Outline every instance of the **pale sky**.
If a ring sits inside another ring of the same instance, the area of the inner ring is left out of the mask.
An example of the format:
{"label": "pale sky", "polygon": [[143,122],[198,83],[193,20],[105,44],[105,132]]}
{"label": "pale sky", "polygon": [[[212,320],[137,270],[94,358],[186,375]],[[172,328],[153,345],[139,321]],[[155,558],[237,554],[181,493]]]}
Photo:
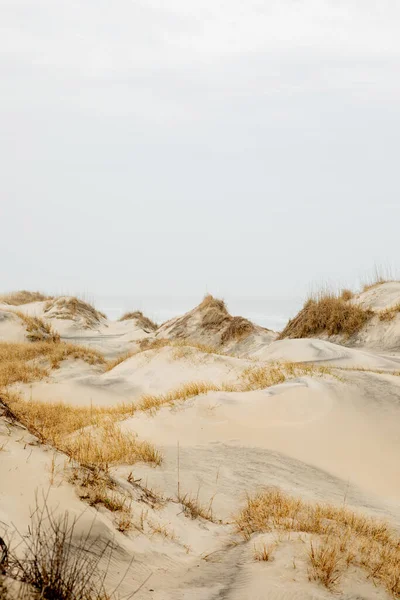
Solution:
{"label": "pale sky", "polygon": [[55,293],[68,291],[114,295],[202,296],[206,290],[228,298],[303,295],[317,282],[353,283],[376,264],[398,268],[400,259],[400,2],[396,0],[116,0],[0,0],[0,31],[1,291],[28,287]]}

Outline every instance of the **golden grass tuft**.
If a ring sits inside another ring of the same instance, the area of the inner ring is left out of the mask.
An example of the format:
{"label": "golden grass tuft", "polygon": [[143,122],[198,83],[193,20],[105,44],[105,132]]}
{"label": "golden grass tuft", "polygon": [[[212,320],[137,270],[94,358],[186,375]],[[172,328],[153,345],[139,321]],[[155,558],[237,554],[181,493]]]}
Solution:
{"label": "golden grass tuft", "polygon": [[216,522],[213,515],[212,506],[214,497],[211,498],[208,504],[200,502],[199,497],[199,492],[197,495],[187,494],[179,494],[178,498],[178,502],[183,506],[184,513],[192,519],[201,518],[212,522]]}
{"label": "golden grass tuft", "polygon": [[224,390],[229,391],[233,391],[233,388],[226,386],[221,386],[206,382],[190,382],[164,394],[152,395],[143,395],[137,405],[137,409],[152,412],[164,406],[171,406],[176,402],[181,402],[199,395],[208,393],[210,391],[220,391]]}
{"label": "golden grass tuft", "polygon": [[267,545],[264,543],[260,546],[254,546],[254,560],[262,562],[266,562],[270,561],[272,557],[272,553],[276,545],[277,544],[271,544]]}
{"label": "golden grass tuft", "polygon": [[318,581],[331,591],[335,590],[345,569],[345,564],[349,564],[348,557],[342,548],[339,540],[331,536],[327,537],[316,544],[312,542],[310,544],[309,559],[310,563],[309,576],[310,580]]}
{"label": "golden grass tuft", "polygon": [[400,312],[400,303],[399,303],[394,306],[386,309],[380,312],[379,313],[379,319],[382,321],[390,321],[394,319]]}
{"label": "golden grass tuft", "polygon": [[349,301],[350,300],[354,297],[354,293],[349,289],[342,289],[340,294],[340,298],[345,301]]}
{"label": "golden grass tuft", "polygon": [[136,354],[137,354],[137,351],[131,351],[123,354],[112,360],[107,361],[105,369],[105,373],[110,371],[123,362],[127,360]]}
{"label": "golden grass tuft", "polygon": [[309,558],[311,566],[311,575],[328,587],[334,587],[341,573],[352,563],[364,569],[375,582],[380,583],[396,597],[400,594],[400,538],[387,523],[353,511],[345,507],[338,507],[328,504],[310,503],[288,495],[278,489],[273,488],[248,497],[246,505],[235,519],[236,529],[248,540],[254,532],[267,532],[278,530],[309,533],[319,537],[318,543],[311,546]]}
{"label": "golden grass tuft", "polygon": [[48,301],[45,307],[45,313],[50,313],[49,316],[59,319],[70,320],[75,320],[80,317],[84,323],[84,327],[89,329],[98,326],[102,320],[106,318],[106,315],[100,311],[96,310],[92,305],[76,297],[60,297]]}
{"label": "golden grass tuft", "polygon": [[159,466],[162,462],[162,457],[160,453],[153,445],[146,441],[138,441],[137,437],[129,432],[124,432],[111,420],[107,419],[102,425],[82,431],[77,435],[62,441],[60,449],[73,459],[83,465],[91,467],[98,467],[104,470],[108,470],[109,466],[120,464],[133,464],[137,462],[147,462]]}
{"label": "golden grass tuft", "polygon": [[311,337],[324,333],[330,336],[335,335],[342,335],[349,337],[357,333],[373,316],[375,312],[363,308],[355,304],[351,304],[342,298],[332,295],[326,294],[314,299],[309,299],[295,318],[290,320],[283,331],[279,335],[278,339],[291,338],[304,338]]}
{"label": "golden grass tuft", "polygon": [[132,320],[136,320],[138,325],[144,330],[154,331],[158,328],[158,324],[154,322],[143,314],[141,311],[137,311],[133,312],[128,312],[123,315],[118,321]]}
{"label": "golden grass tuft", "polygon": [[199,306],[200,309],[213,309],[217,310],[222,313],[229,314],[227,308],[226,303],[221,299],[214,298],[211,294],[207,294],[202,301]]}
{"label": "golden grass tuft", "polygon": [[38,291],[34,292],[25,290],[18,291],[5,294],[0,296],[0,303],[3,303],[14,306],[18,306],[34,302],[44,301],[52,299],[52,297],[45,295]]}
{"label": "golden grass tuft", "polygon": [[19,311],[15,311],[15,313],[25,325],[27,333],[27,337],[31,342],[35,342],[48,341],[56,343],[60,341],[60,335],[54,331],[50,324],[46,323],[40,318],[36,316],[29,316]]}

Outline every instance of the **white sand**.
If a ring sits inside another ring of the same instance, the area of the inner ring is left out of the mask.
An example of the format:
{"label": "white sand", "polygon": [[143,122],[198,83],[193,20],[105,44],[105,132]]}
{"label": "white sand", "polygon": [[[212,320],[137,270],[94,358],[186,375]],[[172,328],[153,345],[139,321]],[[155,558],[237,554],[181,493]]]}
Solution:
{"label": "white sand", "polygon": [[[155,444],[165,457],[162,466],[155,468],[142,464],[116,466],[110,471],[119,489],[128,494],[136,523],[145,510],[146,531],[117,532],[115,525],[116,516],[104,508],[97,511],[78,499],[74,486],[65,479],[64,456],[41,444],[26,430],[0,416],[0,492],[0,528],[26,530],[36,493],[49,493],[49,502],[58,512],[67,509],[76,516],[84,512],[78,529],[84,531],[96,516],[93,534],[114,541],[116,551],[110,567],[109,585],[116,583],[134,557],[120,593],[132,593],[150,574],[150,578],[135,596],[140,600],[292,600],[333,598],[332,593],[307,577],[309,535],[282,540],[269,564],[253,561],[253,545],[272,542],[274,534],[256,535],[245,544],[229,523],[233,515],[244,503],[246,494],[272,484],[305,499],[343,503],[370,514],[387,519],[396,527],[400,527],[400,433],[400,377],[389,373],[400,368],[400,355],[371,349],[371,343],[353,349],[324,340],[275,340],[274,333],[257,330],[248,340],[235,345],[241,357],[220,356],[185,347],[168,347],[138,353],[108,372],[83,362],[67,360],[45,381],[16,386],[28,397],[49,402],[59,400],[78,406],[102,406],[137,400],[144,394],[162,394],[193,380],[218,384],[235,382],[245,368],[275,361],[309,362],[347,369],[361,368],[376,371],[338,370],[322,377],[304,376],[264,390],[243,393],[213,392],[189,400],[178,406],[163,408],[153,415],[138,413],[120,426]],[[133,322],[114,323],[106,320],[95,329],[83,329],[74,321],[51,319],[53,327],[61,333],[63,339],[93,346],[111,357],[139,347],[136,341],[149,335]],[[366,599],[390,599],[385,590],[369,581],[361,570],[352,567],[341,581],[339,597],[347,600]],[[24,328],[11,312],[16,309],[44,317],[42,302],[20,307],[0,307],[0,340],[24,340]],[[211,501],[215,518],[224,523],[188,519],[176,498],[179,481],[180,492],[197,495],[203,504]],[[167,499],[156,508],[144,502],[142,489],[126,480],[130,472],[141,485],[146,485]],[[150,524],[164,526],[176,536],[170,540],[151,530]],[[389,286],[385,302],[396,303],[393,286]]]}

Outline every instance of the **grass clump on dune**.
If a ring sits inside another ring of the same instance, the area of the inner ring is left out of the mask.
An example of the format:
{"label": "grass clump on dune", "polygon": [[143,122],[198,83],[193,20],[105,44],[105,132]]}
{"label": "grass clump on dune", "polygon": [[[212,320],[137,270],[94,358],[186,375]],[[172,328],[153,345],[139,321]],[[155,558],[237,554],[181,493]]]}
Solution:
{"label": "grass clump on dune", "polygon": [[325,294],[315,299],[309,299],[295,318],[290,320],[277,339],[292,338],[303,338],[312,337],[319,334],[352,336],[360,330],[373,316],[374,312],[368,309],[365,309],[355,304],[352,304],[340,297],[328,294]]}
{"label": "grass clump on dune", "polygon": [[92,365],[103,364],[105,361],[101,354],[92,349],[62,342],[56,343],[45,341],[46,342],[28,343],[18,343],[0,342],[0,388],[6,386],[19,382],[26,383],[42,379],[49,375],[49,368],[57,368],[63,360],[70,358],[81,359]]}
{"label": "grass clump on dune", "polygon": [[400,303],[399,303],[395,305],[395,306],[387,308],[379,313],[379,319],[382,321],[390,321],[394,319],[399,313],[400,315]]}
{"label": "grass clump on dune", "polygon": [[132,320],[134,319],[141,328],[145,330],[155,331],[158,328],[158,324],[154,322],[143,314],[141,311],[136,311],[134,312],[128,312],[123,315],[119,320],[120,321]]}
{"label": "grass clump on dune", "polygon": [[235,518],[236,529],[248,540],[253,533],[277,531],[303,532],[316,536],[310,545],[309,556],[310,571],[308,577],[319,581],[329,588],[334,588],[342,575],[351,564],[364,569],[372,580],[385,586],[389,593],[396,597],[400,596],[400,538],[386,523],[355,512],[345,507],[338,507],[327,504],[310,503],[288,495],[278,489],[270,489],[247,498],[246,506]]}
{"label": "grass clump on dune", "polygon": [[210,295],[207,295],[198,307],[202,314],[202,328],[206,331],[216,331],[221,330],[221,344],[225,344],[233,340],[239,340],[249,335],[256,330],[253,323],[242,317],[238,316],[234,317],[229,314],[225,302]]}
{"label": "grass clump on dune", "polygon": [[162,457],[152,444],[145,441],[139,441],[134,434],[122,431],[116,422],[122,418],[134,413],[135,408],[126,406],[101,408],[95,407],[77,407],[62,403],[50,403],[31,400],[26,402],[19,394],[11,392],[0,392],[0,400],[8,410],[9,416],[15,418],[43,443],[48,443],[78,463],[87,467],[96,467],[106,470],[110,465],[123,463],[132,464],[139,461],[149,462],[158,465],[162,463]]}
{"label": "grass clump on dune", "polygon": [[25,325],[27,333],[27,338],[32,342],[48,341],[56,343],[60,341],[60,335],[54,331],[50,324],[44,322],[40,317],[34,316],[29,316],[19,311],[15,311],[15,313]]}
{"label": "grass clump on dune", "polygon": [[52,299],[52,297],[43,294],[37,291],[35,292],[24,290],[13,292],[4,295],[0,295],[0,303],[3,303],[14,306],[18,306],[34,302],[46,301]]}
{"label": "grass clump on dune", "polygon": [[106,315],[100,311],[96,310],[92,305],[76,297],[59,297],[48,301],[45,307],[45,313],[54,318],[66,320],[75,320],[79,318],[83,321],[84,327],[90,329],[100,324],[102,320],[106,318]]}

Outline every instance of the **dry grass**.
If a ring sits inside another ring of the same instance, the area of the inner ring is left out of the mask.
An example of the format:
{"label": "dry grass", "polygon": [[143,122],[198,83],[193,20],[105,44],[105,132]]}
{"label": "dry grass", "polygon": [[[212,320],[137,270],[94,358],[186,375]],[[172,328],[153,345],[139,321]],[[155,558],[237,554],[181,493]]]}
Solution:
{"label": "dry grass", "polygon": [[132,352],[127,352],[112,360],[107,361],[105,369],[105,373],[106,372],[110,371],[123,362],[130,358],[136,354],[137,354],[137,351],[130,351]]}
{"label": "dry grass", "polygon": [[237,315],[236,317],[232,317],[227,328],[223,332],[221,338],[221,343],[225,344],[233,340],[239,340],[249,335],[255,331],[255,327],[253,323],[246,319]]}
{"label": "dry grass", "polygon": [[23,290],[19,291],[13,292],[3,295],[0,295],[0,303],[3,303],[14,306],[18,306],[34,302],[44,301],[52,299],[52,297],[43,294],[38,291],[34,292]]}
{"label": "dry grass", "polygon": [[165,347],[184,348],[191,348],[196,349],[203,353],[210,354],[214,354],[224,356],[230,356],[230,354],[224,352],[214,346],[200,343],[193,342],[188,340],[176,340],[164,338],[158,338],[152,341],[146,338],[140,341],[140,351],[155,350],[161,349]]}
{"label": "dry grass", "polygon": [[225,301],[221,299],[214,298],[211,294],[207,294],[202,301],[199,306],[200,309],[214,309],[222,313],[229,314],[227,308]]}
{"label": "dry grass", "polygon": [[144,395],[135,406],[139,410],[141,410],[153,412],[164,406],[172,406],[177,402],[183,402],[194,397],[211,392],[240,392],[253,391],[265,388],[282,383],[290,378],[299,377],[306,375],[311,376],[316,376],[333,375],[333,371],[329,367],[317,366],[311,364],[293,363],[271,363],[265,366],[257,367],[250,367],[244,370],[239,377],[236,383],[215,384],[210,382],[189,382],[173,390],[164,394],[150,395]]}
{"label": "dry grass", "polygon": [[167,405],[171,406],[177,402],[182,402],[199,395],[208,393],[210,391],[220,391],[224,390],[229,391],[233,391],[233,388],[226,386],[221,386],[206,382],[191,382],[181,386],[178,388],[164,394],[152,395],[146,395],[142,396],[137,405],[138,410],[150,411],[151,412]]}
{"label": "dry grass", "polygon": [[158,328],[158,324],[154,322],[143,314],[141,311],[136,311],[134,312],[128,312],[123,315],[119,320],[120,321],[130,320],[134,319],[137,323],[144,331],[149,330],[149,332],[153,332]]}
{"label": "dry grass", "polygon": [[32,515],[27,534],[23,535],[16,529],[13,536],[19,538],[19,543],[10,546],[7,574],[10,579],[19,584],[19,592],[16,597],[21,599],[34,598],[45,600],[111,600],[111,596],[107,594],[104,584],[108,568],[112,560],[113,548],[112,544],[94,536],[91,528],[85,533],[79,534],[77,530],[77,519],[72,519],[67,512],[58,516],[49,507],[45,498],[42,507],[37,503]]}
{"label": "dry grass", "polygon": [[400,539],[387,523],[356,513],[345,507],[338,507],[327,504],[313,504],[290,496],[277,489],[270,489],[247,498],[247,505],[238,515],[235,522],[238,531],[248,540],[254,532],[267,532],[277,530],[309,533],[319,537],[318,545],[314,543],[310,551],[311,574],[329,587],[334,586],[342,572],[352,563],[364,569],[375,582],[383,584],[395,597],[400,595]]}
{"label": "dry grass", "polygon": [[60,341],[60,335],[53,330],[50,324],[45,323],[41,318],[26,315],[22,312],[16,310],[15,313],[25,325],[27,333],[27,337],[30,341],[35,342],[44,341],[48,341],[56,343]]}
{"label": "dry grass", "polygon": [[309,576],[310,580],[318,581],[331,591],[335,590],[344,571],[345,566],[348,562],[347,558],[339,540],[334,537],[328,536],[328,537],[316,543],[310,543],[309,559],[310,563]]}
{"label": "dry grass", "polygon": [[197,495],[187,494],[179,494],[178,498],[178,502],[183,506],[184,513],[192,519],[201,518],[212,522],[216,522],[213,515],[212,506],[214,498],[215,497],[211,497],[209,503],[201,503],[199,499],[199,492]]}
{"label": "dry grass", "polygon": [[160,465],[162,461],[162,455],[153,445],[146,441],[139,441],[135,435],[129,432],[123,432],[112,420],[108,420],[93,429],[87,429],[72,437],[61,442],[59,449],[66,453],[69,457],[83,465],[90,467],[98,467],[104,470],[108,470],[109,466],[120,464],[133,464],[140,461]]}
{"label": "dry grass", "polygon": [[238,385],[236,391],[252,391],[260,389],[264,389],[284,382],[288,379],[305,376],[317,376],[334,375],[333,370],[329,367],[323,366],[319,366],[312,364],[287,362],[281,363],[277,362],[262,366],[250,367],[244,370],[240,377],[241,381]]}
{"label": "dry grass", "polygon": [[198,308],[202,313],[202,320],[201,325],[204,330],[213,332],[217,331],[221,331],[221,344],[225,344],[233,340],[239,340],[249,335],[255,330],[255,326],[251,322],[244,318],[239,316],[235,317],[231,316],[228,311],[224,301],[213,297],[207,294]]}
{"label": "dry grass", "polygon": [[83,360],[92,365],[105,363],[103,356],[99,353],[83,346],[78,346],[61,342],[55,343],[48,341],[33,343],[16,343],[0,342],[0,388],[11,385],[18,382],[29,383],[33,381],[42,379],[49,375],[49,370],[48,365],[52,368],[57,368],[63,360],[70,358]]}
{"label": "dry grass", "polygon": [[177,541],[177,537],[173,529],[167,525],[156,521],[152,521],[148,520],[147,524],[152,534],[159,535],[163,537],[172,541]]}
{"label": "dry grass", "polygon": [[123,432],[115,422],[131,413],[135,410],[125,405],[107,408],[77,407],[60,403],[46,403],[38,401],[25,401],[19,394],[2,392],[0,399],[14,417],[39,438],[42,443],[48,443],[82,465],[89,467],[95,467],[107,470],[109,466],[122,463],[131,464],[140,461],[148,462],[157,465],[161,464],[162,457],[152,444],[145,441],[139,441],[134,434]]}
{"label": "dry grass", "polygon": [[363,290],[364,292],[374,288],[382,284],[394,281],[396,281],[395,271],[389,266],[383,266],[375,265],[372,272],[366,280],[363,286]]}
{"label": "dry grass", "polygon": [[53,318],[68,320],[74,320],[81,319],[85,328],[91,329],[99,325],[106,316],[88,303],[75,297],[62,297],[47,301],[45,308],[45,313],[47,313]]}
{"label": "dry grass", "polygon": [[379,315],[379,319],[382,321],[390,321],[394,319],[400,312],[400,303],[399,303],[394,306],[386,309],[380,312]]}
{"label": "dry grass", "polygon": [[358,332],[373,316],[374,312],[354,304],[351,304],[339,297],[332,295],[326,294],[314,299],[309,299],[306,303],[303,308],[294,319],[290,320],[277,339],[292,338],[304,338],[311,337],[324,333],[328,335],[342,335],[349,337]]}
{"label": "dry grass", "polygon": [[254,546],[254,555],[253,553],[254,560],[262,562],[267,562],[271,560],[272,554],[273,551],[276,545],[277,544],[271,544],[267,545],[264,543],[260,546]]}
{"label": "dry grass", "polygon": [[345,301],[349,301],[350,300],[354,297],[354,293],[349,289],[342,289],[340,293],[340,298]]}

